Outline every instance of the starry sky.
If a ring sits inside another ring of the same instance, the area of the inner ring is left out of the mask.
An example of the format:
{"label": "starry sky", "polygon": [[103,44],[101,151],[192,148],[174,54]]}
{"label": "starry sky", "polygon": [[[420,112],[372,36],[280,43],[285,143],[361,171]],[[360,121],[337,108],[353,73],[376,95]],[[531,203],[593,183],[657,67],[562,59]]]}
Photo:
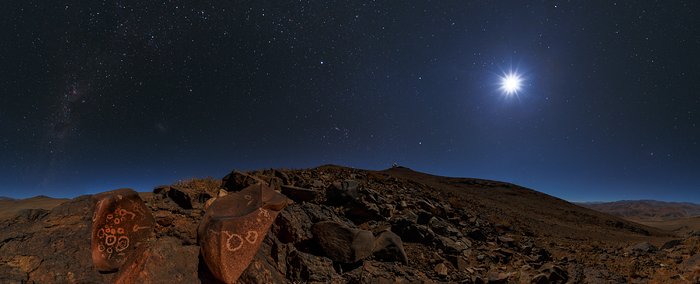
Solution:
{"label": "starry sky", "polygon": [[[472,1],[48,1],[26,0],[4,3],[0,18],[0,195],[21,198],[42,194],[62,198],[126,187],[148,192],[157,185],[193,177],[222,177],[232,169],[305,168],[329,163],[365,169],[385,169],[394,163],[438,175],[494,179],[519,184],[571,201],[646,199],[700,202],[700,20],[698,1],[641,1],[634,3],[607,1]],[[516,94],[505,94],[500,88],[501,76],[512,72],[520,75],[522,85]]]}

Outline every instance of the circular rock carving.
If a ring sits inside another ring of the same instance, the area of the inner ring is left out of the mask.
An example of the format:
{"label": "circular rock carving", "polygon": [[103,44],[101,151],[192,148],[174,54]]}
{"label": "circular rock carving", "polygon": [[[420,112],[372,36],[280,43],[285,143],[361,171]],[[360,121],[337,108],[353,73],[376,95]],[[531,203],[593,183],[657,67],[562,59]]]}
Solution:
{"label": "circular rock carving", "polygon": [[117,240],[116,236],[112,235],[107,235],[105,241],[105,243],[107,246],[111,246],[115,244]]}
{"label": "circular rock carving", "polygon": [[[231,234],[227,231],[223,231],[229,236],[227,240],[226,246],[228,251],[234,252],[238,250],[242,247],[243,243],[243,239],[240,235],[236,234]],[[233,244],[237,242],[238,243],[237,245]],[[236,238],[234,241],[234,237]]]}
{"label": "circular rock carving", "polygon": [[129,244],[129,238],[126,236],[120,236],[118,240],[115,248],[117,252],[120,252],[128,248]]}
{"label": "circular rock carving", "polygon": [[101,230],[98,230],[97,234],[98,238],[102,239],[103,238],[105,237],[105,232],[103,228],[99,229]]}
{"label": "circular rock carving", "polygon": [[257,241],[258,233],[255,231],[248,231],[246,235],[246,241],[247,241],[251,244],[255,243],[256,239]]}
{"label": "circular rock carving", "polygon": [[[149,238],[152,234],[152,229],[155,222],[149,210],[135,191],[128,189],[121,189],[95,195],[95,210],[93,216],[92,245],[92,259],[96,269],[102,272],[112,272],[118,270],[134,252],[135,245]],[[131,228],[135,229],[132,233]]]}

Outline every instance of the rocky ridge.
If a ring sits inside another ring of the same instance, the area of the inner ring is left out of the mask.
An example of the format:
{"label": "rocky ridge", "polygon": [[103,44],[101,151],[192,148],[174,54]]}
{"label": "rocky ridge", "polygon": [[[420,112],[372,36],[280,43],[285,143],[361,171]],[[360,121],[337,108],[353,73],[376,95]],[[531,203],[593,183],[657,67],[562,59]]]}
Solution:
{"label": "rocky ridge", "polygon": [[154,237],[139,249],[139,257],[113,273],[98,273],[91,260],[90,241],[91,221],[96,205],[92,196],[80,196],[51,210],[35,209],[22,210],[12,218],[0,222],[0,283],[214,283],[218,281],[201,257],[197,230],[207,209],[216,199],[258,183],[263,183],[282,193],[295,202],[281,210],[265,236],[259,249],[239,278],[238,283],[283,283],[287,282],[348,283],[456,282],[465,283],[628,283],[700,281],[700,236],[675,236],[591,210],[515,185],[486,180],[447,178],[418,173],[405,168],[395,168],[384,171],[370,171],[331,166],[306,170],[268,170],[245,173],[234,171],[219,182],[187,183],[157,187],[153,192],[140,194],[155,218]]}

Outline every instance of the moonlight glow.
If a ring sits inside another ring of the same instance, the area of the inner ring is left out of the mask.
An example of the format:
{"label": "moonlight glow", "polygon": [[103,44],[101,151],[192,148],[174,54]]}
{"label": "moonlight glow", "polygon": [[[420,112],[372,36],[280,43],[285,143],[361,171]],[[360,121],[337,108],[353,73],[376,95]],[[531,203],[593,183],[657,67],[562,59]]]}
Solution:
{"label": "moonlight glow", "polygon": [[522,79],[520,75],[514,72],[511,72],[501,77],[501,86],[500,88],[503,93],[507,95],[514,95],[518,93],[521,88],[522,83]]}

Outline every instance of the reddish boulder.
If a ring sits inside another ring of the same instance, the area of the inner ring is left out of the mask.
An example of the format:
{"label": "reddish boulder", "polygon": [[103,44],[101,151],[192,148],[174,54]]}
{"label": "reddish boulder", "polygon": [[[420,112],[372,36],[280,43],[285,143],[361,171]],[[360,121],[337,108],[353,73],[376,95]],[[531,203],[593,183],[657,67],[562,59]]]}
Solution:
{"label": "reddish boulder", "polygon": [[140,244],[152,236],[155,223],[152,214],[136,192],[130,189],[119,189],[95,195],[96,204],[92,220],[91,248],[93,264],[98,271],[109,272],[118,270],[136,250]]}
{"label": "reddish boulder", "polygon": [[285,196],[262,184],[257,184],[216,199],[208,209],[198,229],[198,233],[202,256],[211,273],[220,280],[227,283],[234,283],[248,266],[260,247],[264,238],[279,212],[290,202]]}

